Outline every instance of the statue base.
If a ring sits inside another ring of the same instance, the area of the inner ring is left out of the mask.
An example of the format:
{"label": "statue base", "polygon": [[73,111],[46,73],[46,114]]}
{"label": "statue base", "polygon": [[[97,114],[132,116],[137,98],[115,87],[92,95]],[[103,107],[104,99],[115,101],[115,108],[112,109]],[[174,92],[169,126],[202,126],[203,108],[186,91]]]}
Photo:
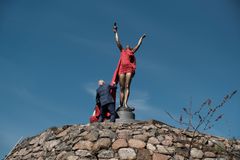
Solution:
{"label": "statue base", "polygon": [[117,109],[117,113],[119,118],[116,119],[116,122],[119,123],[131,123],[136,122],[135,117],[135,115],[132,110],[128,108],[121,107]]}

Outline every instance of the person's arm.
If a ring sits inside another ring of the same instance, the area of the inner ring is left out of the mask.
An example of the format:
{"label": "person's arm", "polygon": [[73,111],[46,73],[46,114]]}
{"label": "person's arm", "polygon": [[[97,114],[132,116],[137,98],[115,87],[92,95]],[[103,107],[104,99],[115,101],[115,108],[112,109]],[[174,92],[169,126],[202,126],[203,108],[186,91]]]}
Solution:
{"label": "person's arm", "polygon": [[110,89],[117,89],[117,86],[115,82],[114,81],[113,85],[109,85]]}
{"label": "person's arm", "polygon": [[99,106],[100,102],[100,98],[99,100],[100,97],[98,93],[96,93],[96,104],[98,104]]}
{"label": "person's arm", "polygon": [[135,53],[137,51],[141,45],[143,40],[146,36],[146,34],[143,34],[140,38],[137,45],[134,47],[132,51]]}
{"label": "person's arm", "polygon": [[114,24],[113,31],[115,35],[115,41],[120,51],[122,51],[122,46],[120,42],[117,30],[117,26],[116,21]]}

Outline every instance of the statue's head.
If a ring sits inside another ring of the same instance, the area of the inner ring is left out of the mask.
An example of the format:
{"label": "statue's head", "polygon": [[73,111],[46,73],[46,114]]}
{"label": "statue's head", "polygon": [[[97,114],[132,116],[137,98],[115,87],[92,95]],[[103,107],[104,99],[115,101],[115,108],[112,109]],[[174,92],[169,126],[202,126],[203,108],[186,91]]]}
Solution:
{"label": "statue's head", "polygon": [[99,86],[101,86],[105,84],[104,80],[99,80],[98,83]]}

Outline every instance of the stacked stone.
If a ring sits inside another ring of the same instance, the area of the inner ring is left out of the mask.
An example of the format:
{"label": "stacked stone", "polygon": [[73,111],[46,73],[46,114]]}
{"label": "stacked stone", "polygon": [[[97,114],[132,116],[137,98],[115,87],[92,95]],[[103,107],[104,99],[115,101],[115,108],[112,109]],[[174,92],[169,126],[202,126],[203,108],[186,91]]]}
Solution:
{"label": "stacked stone", "polygon": [[[53,127],[34,137],[28,138],[24,140],[16,146],[10,155],[5,159],[12,160],[28,160],[32,159],[37,160],[85,160],[89,159],[110,160],[126,159],[149,160],[183,160],[188,158],[188,150],[193,133],[172,127],[157,121],[145,121],[143,122],[139,122],[127,124],[115,123],[97,123],[85,125],[76,125],[60,127],[60,128]],[[205,160],[218,160],[239,159],[236,155],[240,153],[240,140],[232,141],[226,139],[197,133],[198,138],[194,142],[190,153],[192,158],[196,160],[204,159]]]}

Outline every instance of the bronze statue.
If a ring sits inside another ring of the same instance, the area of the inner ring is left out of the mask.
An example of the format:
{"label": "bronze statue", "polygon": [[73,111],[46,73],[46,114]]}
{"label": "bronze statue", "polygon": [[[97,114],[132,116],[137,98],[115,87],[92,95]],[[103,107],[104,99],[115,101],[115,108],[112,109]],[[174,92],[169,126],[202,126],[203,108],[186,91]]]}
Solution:
{"label": "bronze statue", "polygon": [[128,106],[128,104],[127,104],[130,93],[130,87],[132,79],[135,73],[136,65],[135,52],[138,50],[142,43],[142,41],[146,36],[146,34],[143,34],[140,38],[137,44],[134,48],[132,48],[128,45],[126,45],[126,48],[123,48],[120,42],[118,34],[118,28],[116,22],[114,24],[113,31],[115,35],[115,40],[117,45],[119,49],[121,54],[117,69],[117,74],[119,79],[120,87],[120,104],[119,108],[123,107],[126,109],[134,110],[134,108]]}

